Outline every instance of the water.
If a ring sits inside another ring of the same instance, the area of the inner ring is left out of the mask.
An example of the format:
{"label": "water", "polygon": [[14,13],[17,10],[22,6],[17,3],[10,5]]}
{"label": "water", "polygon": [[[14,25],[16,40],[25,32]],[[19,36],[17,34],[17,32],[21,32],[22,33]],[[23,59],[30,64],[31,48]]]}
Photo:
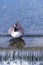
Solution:
{"label": "water", "polygon": [[[24,29],[26,34],[28,33],[29,34],[43,34],[43,0],[0,0],[0,34],[6,34],[7,33],[8,35],[8,30],[10,26],[16,22],[18,19],[21,25],[22,25]],[[31,51],[31,50],[27,52],[27,55],[26,53],[27,56],[25,56],[24,52],[25,54],[26,52],[23,51],[23,53],[25,57],[25,60],[24,58],[21,54],[20,57],[18,55],[22,52],[17,51],[17,56],[14,56],[17,58],[12,59],[13,53],[15,54],[16,52],[15,53],[12,51],[8,52],[10,51],[3,51],[5,52],[1,51],[0,50],[1,55],[0,53],[0,65],[13,65],[11,64],[16,65],[43,65],[43,61],[42,63],[43,59],[43,56],[42,58],[43,54],[43,51],[37,50],[39,51],[35,50],[37,51]],[[14,39],[11,37],[0,37],[0,48],[15,48],[19,49],[23,48],[36,47],[34,46],[38,47],[36,46],[41,47],[43,47],[43,37],[31,37],[33,38],[29,37],[31,38],[27,37],[23,37],[20,39]],[[33,54],[31,57],[31,52]],[[29,59],[26,57],[28,56],[29,57]],[[29,54],[30,54],[30,57],[28,55]],[[41,51],[41,55],[40,53]],[[10,54],[11,52],[11,56]],[[35,53],[35,57],[34,55]],[[41,57],[41,61],[40,59]],[[7,58],[8,57],[10,58]]]}
{"label": "water", "polygon": [[[20,50],[14,49],[16,50],[11,50],[7,49],[9,50],[0,50],[0,65],[43,65],[43,51],[38,50],[36,51],[32,51],[26,50],[28,51],[24,50]],[[40,53],[41,53],[41,54],[40,55]]]}
{"label": "water", "polygon": [[[14,24],[18,19],[20,23],[23,27],[25,31],[25,33],[32,34],[43,34],[43,2],[42,4],[43,0],[39,1],[41,0],[26,0],[28,1],[24,0],[12,0],[14,1],[10,0],[3,0],[5,1],[1,0],[0,1],[0,34],[8,33],[8,31],[9,27],[13,24]],[[26,47],[29,46],[27,47],[32,46],[43,46],[43,38],[38,37],[40,38],[28,38],[24,37],[26,38],[21,38],[23,39],[25,43],[24,47]],[[0,47],[6,47],[7,46],[8,47],[9,43],[10,45],[9,40],[12,38],[4,37],[6,38],[1,37],[0,40]],[[12,5],[11,6],[11,4],[12,4]],[[28,41],[28,42],[27,43],[27,41]]]}

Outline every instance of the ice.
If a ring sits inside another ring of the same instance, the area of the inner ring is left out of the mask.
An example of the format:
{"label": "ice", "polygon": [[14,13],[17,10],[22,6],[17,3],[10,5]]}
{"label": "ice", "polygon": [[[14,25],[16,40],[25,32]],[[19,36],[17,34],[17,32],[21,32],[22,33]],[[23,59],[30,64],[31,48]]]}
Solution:
{"label": "ice", "polygon": [[28,62],[23,60],[21,63],[19,60],[16,60],[16,62],[14,61],[7,62],[6,60],[6,62],[4,61],[1,62],[0,65],[40,65],[40,62],[36,62],[35,64],[31,62],[31,63]]}
{"label": "ice", "polygon": [[[40,50],[34,51],[29,50],[31,51],[27,50],[29,51],[26,50],[6,50],[8,51],[4,50],[0,50],[0,65],[38,65],[43,64],[42,60],[43,62],[43,51],[38,51]],[[40,53],[41,53],[41,54],[40,55]]]}

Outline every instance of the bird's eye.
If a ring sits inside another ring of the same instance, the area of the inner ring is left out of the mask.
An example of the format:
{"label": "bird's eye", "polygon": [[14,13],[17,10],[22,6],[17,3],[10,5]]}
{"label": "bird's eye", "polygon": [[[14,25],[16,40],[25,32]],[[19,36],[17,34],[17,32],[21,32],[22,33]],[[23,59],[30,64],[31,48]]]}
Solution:
{"label": "bird's eye", "polygon": [[17,27],[17,24],[16,25]]}

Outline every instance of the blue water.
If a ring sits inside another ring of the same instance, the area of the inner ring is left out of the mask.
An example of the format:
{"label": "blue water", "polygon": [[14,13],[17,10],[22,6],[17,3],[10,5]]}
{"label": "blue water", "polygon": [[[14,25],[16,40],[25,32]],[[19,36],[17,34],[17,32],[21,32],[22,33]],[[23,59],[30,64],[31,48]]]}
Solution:
{"label": "blue water", "polygon": [[[14,24],[18,19],[21,25],[22,25],[24,29],[26,34],[28,33],[29,34],[43,34],[43,0],[0,0],[0,34],[6,34],[7,33],[8,35],[8,30],[10,26]],[[43,49],[42,51],[38,50],[30,51],[32,50],[27,50],[25,51],[24,49],[22,50],[18,49],[20,50],[16,49],[18,50],[10,50],[6,49],[8,50],[0,50],[0,65],[43,65]],[[13,48],[25,48],[26,46],[26,48],[32,46],[30,47],[35,46],[42,46],[43,48],[43,36],[42,38],[38,37],[40,38],[35,37],[37,38],[22,37],[21,39],[14,39],[11,37],[0,37],[0,47],[3,48],[1,47],[7,48],[5,47],[10,48],[8,47]]]}
{"label": "blue water", "polygon": [[[0,0],[0,34],[7,33],[8,33],[8,31],[9,27],[13,24],[18,20],[19,20],[20,24],[24,27],[25,33],[36,34],[43,34],[43,0]],[[30,46],[43,46],[43,38],[23,38],[24,42],[25,40],[25,46],[24,44],[25,47]],[[10,38],[0,38],[0,44],[1,48],[3,45],[4,47],[9,45],[10,43],[9,42]]]}

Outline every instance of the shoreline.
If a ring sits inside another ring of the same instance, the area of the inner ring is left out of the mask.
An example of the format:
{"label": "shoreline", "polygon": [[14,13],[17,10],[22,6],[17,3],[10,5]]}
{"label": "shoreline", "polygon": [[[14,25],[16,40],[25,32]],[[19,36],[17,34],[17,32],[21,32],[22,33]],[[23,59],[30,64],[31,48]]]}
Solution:
{"label": "shoreline", "polygon": [[35,47],[31,47],[21,48],[16,48],[8,47],[6,48],[0,47],[0,50],[29,50],[33,51],[42,50],[43,52],[43,47],[37,46],[33,46]]}

